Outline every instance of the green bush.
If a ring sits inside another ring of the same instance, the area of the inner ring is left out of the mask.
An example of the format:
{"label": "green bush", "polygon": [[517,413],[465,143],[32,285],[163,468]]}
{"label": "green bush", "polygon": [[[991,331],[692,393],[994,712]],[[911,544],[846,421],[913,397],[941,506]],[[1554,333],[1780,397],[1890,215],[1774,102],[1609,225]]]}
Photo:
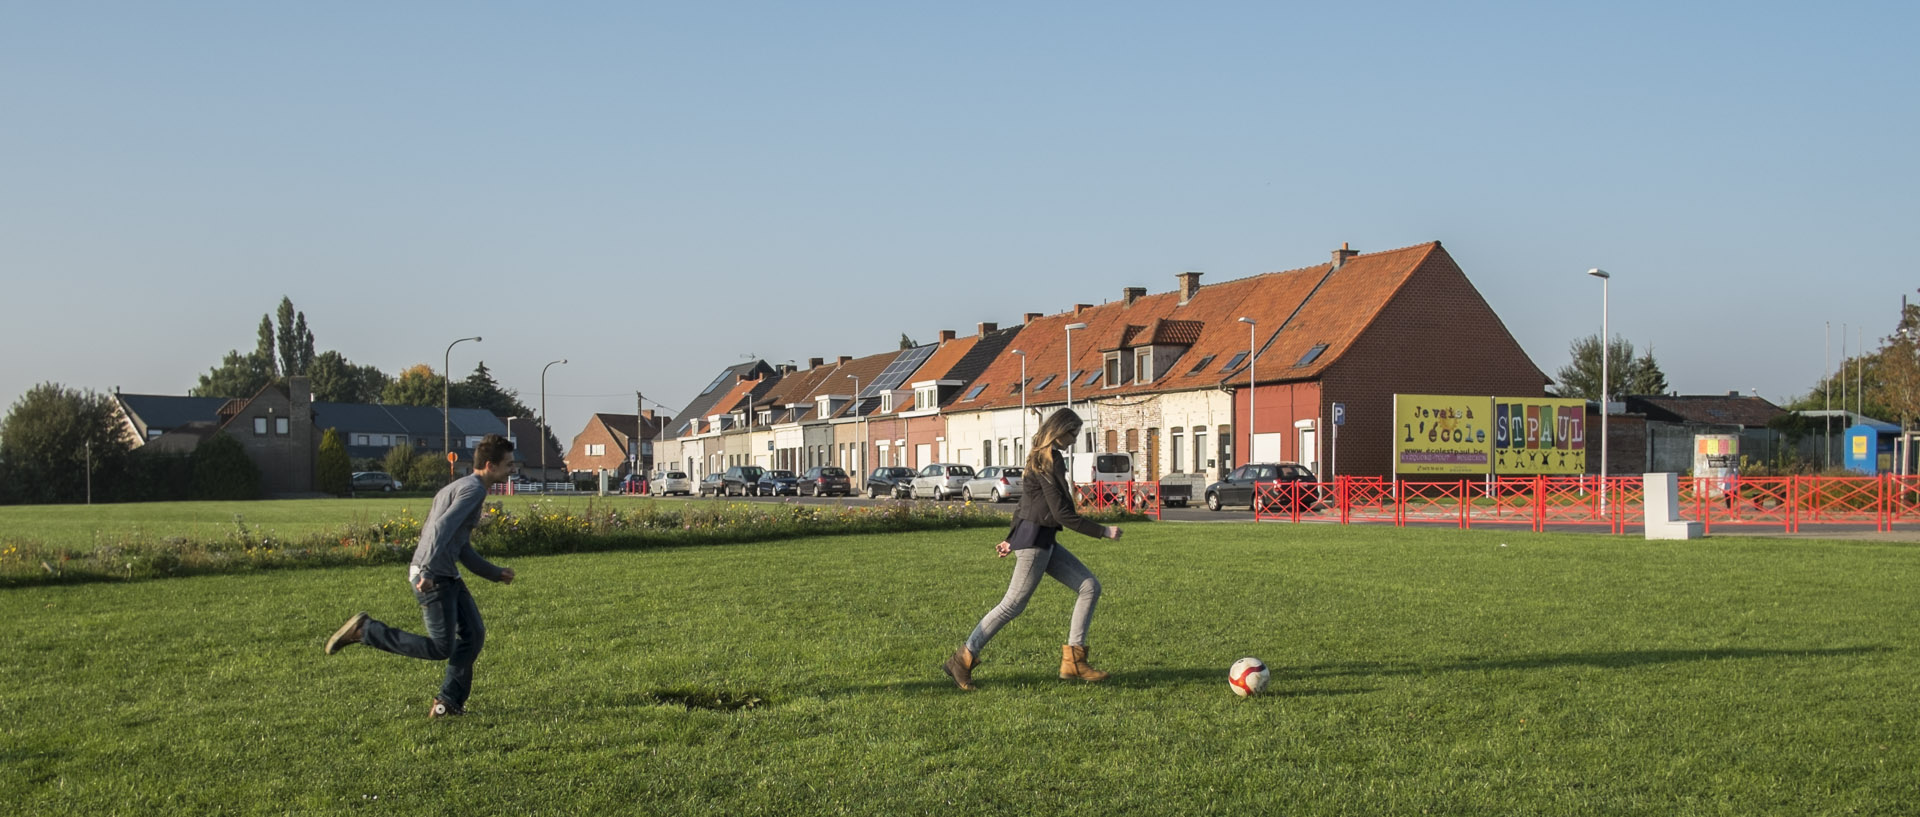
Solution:
{"label": "green bush", "polygon": [[123,474],[110,491],[114,501],[143,502],[178,501],[189,499],[193,473],[193,456],[183,453],[155,453],[137,448],[128,459]]}
{"label": "green bush", "polygon": [[415,450],[411,444],[404,439],[397,444],[390,448],[379,467],[371,470],[383,470],[404,483],[408,481],[411,470],[415,457]]}
{"label": "green bush", "polygon": [[218,432],[205,441],[192,453],[190,495],[195,500],[246,500],[257,499],[261,496],[260,473],[238,440],[224,432]]}
{"label": "green bush", "polygon": [[406,476],[402,478],[407,490],[421,490],[432,491],[437,490],[450,481],[449,464],[435,454],[420,454],[415,457],[405,471]]}
{"label": "green bush", "polygon": [[329,427],[324,433],[319,449],[316,467],[317,490],[339,496],[349,495],[351,488],[351,463],[338,430]]}

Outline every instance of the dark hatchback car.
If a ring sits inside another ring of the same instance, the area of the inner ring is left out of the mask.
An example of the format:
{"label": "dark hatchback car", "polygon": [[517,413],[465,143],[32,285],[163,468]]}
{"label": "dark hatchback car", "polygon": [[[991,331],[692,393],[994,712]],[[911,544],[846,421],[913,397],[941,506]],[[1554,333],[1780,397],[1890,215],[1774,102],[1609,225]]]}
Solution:
{"label": "dark hatchback car", "polygon": [[1253,463],[1237,467],[1224,479],[1207,486],[1205,493],[1205,501],[1209,509],[1217,511],[1227,505],[1252,507],[1256,483],[1264,487],[1267,483],[1284,482],[1308,483],[1295,493],[1290,493],[1283,489],[1279,500],[1270,500],[1269,509],[1277,507],[1291,496],[1299,498],[1294,502],[1304,510],[1318,505],[1321,499],[1315,475],[1304,466],[1294,463]]}
{"label": "dark hatchback car", "polygon": [[911,483],[916,474],[912,468],[898,466],[876,468],[867,478],[867,486],[866,491],[869,498],[877,498],[883,495],[899,498],[907,498]]}
{"label": "dark hatchback car", "polygon": [[765,469],[755,466],[733,466],[721,474],[724,493],[729,496],[747,496],[756,493],[759,479],[764,475]]}
{"label": "dark hatchback car", "polygon": [[702,497],[709,496],[719,497],[725,494],[726,486],[722,474],[715,473],[705,477],[698,483],[697,495]]}
{"label": "dark hatchback car", "polygon": [[798,496],[797,484],[799,480],[791,470],[770,469],[765,471],[756,483],[753,495],[758,496]]}
{"label": "dark hatchback car", "polygon": [[845,470],[840,467],[814,467],[801,476],[798,484],[799,493],[814,496],[849,496],[851,492],[851,482]]}

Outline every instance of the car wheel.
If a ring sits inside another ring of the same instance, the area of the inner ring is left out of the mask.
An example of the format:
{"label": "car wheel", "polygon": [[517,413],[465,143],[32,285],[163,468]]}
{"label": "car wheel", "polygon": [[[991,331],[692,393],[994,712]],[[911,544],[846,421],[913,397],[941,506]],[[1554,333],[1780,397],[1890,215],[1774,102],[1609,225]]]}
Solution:
{"label": "car wheel", "polygon": [[1210,492],[1206,494],[1206,504],[1209,509],[1216,512],[1220,511],[1222,508],[1218,494],[1214,492]]}
{"label": "car wheel", "polygon": [[1004,496],[997,488],[992,491],[991,497],[991,501],[996,504],[1004,501]]}
{"label": "car wheel", "polygon": [[383,492],[391,492],[395,489],[390,485],[386,485],[388,486],[383,487]]}
{"label": "car wheel", "polygon": [[975,498],[970,487],[963,489],[963,499],[967,502],[973,502]]}

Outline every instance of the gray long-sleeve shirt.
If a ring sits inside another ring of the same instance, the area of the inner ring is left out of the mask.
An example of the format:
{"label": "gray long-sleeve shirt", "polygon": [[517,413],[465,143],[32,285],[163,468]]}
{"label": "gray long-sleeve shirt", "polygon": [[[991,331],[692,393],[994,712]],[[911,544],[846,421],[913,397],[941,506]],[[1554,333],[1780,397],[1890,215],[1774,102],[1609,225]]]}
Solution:
{"label": "gray long-sleeve shirt", "polygon": [[487,492],[486,486],[478,474],[454,480],[437,493],[422,529],[421,537],[411,562],[425,575],[437,578],[458,578],[457,562],[465,565],[470,571],[491,581],[500,581],[501,569],[478,554],[471,545],[471,534],[481,517]]}

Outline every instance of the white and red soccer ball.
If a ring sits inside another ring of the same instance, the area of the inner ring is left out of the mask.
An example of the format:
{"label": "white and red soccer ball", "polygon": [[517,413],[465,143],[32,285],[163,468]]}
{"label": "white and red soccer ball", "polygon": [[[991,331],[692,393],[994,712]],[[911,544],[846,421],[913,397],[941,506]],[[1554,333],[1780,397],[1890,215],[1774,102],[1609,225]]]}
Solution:
{"label": "white and red soccer ball", "polygon": [[1254,657],[1245,657],[1235,662],[1230,668],[1228,681],[1231,690],[1238,696],[1247,697],[1260,694],[1268,685],[1270,678],[1269,670],[1263,661]]}

